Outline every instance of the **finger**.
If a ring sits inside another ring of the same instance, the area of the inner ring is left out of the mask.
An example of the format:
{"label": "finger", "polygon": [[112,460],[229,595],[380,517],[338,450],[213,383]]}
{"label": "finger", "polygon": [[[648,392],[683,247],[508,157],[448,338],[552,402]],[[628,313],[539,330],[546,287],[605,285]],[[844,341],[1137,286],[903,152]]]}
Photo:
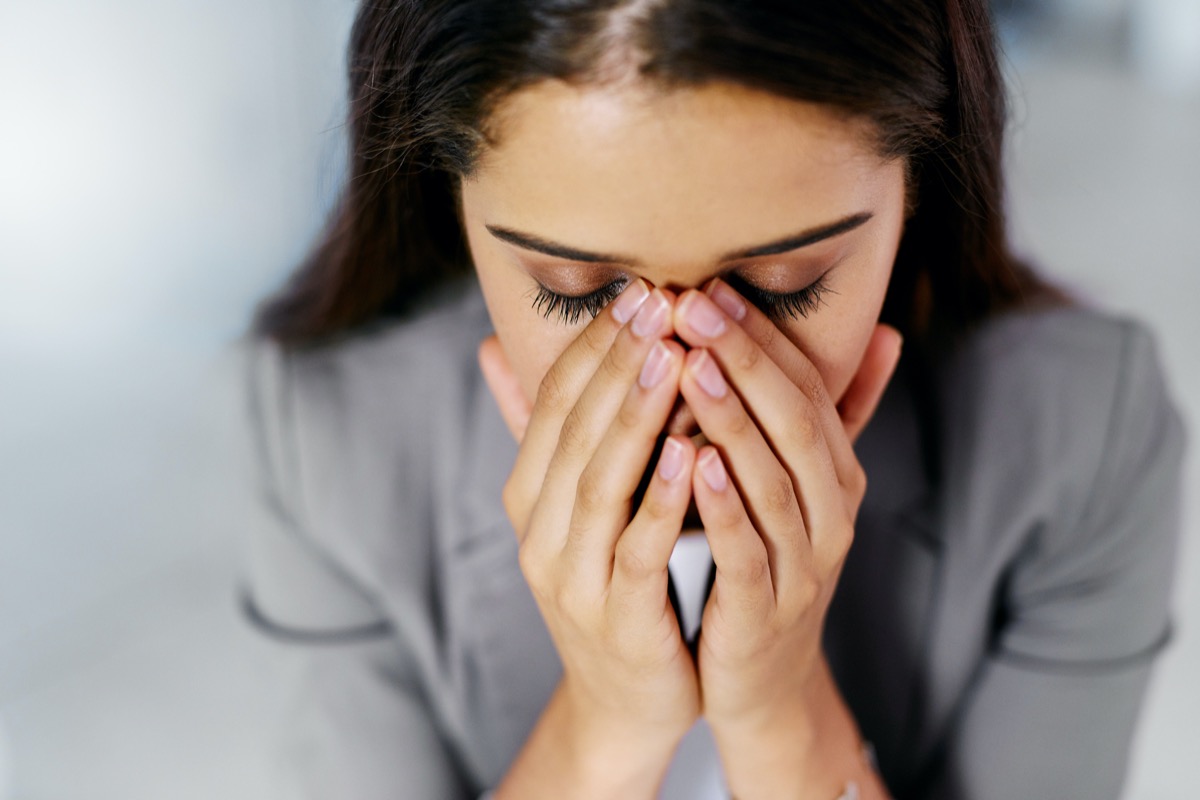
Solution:
{"label": "finger", "polygon": [[[829,437],[826,432],[831,425],[824,417],[837,417],[831,403],[825,411],[797,386],[741,327],[733,323],[705,294],[692,290],[681,297],[676,317],[683,317],[677,332],[694,347],[707,347],[717,361],[727,379],[751,413],[792,479],[810,540],[815,548],[822,532],[839,530],[849,502],[846,498],[831,452],[829,438],[835,438],[848,448],[839,419],[835,424],[834,437]],[[824,391],[820,375],[813,371],[813,380]],[[840,498],[837,506],[829,498]]]}
{"label": "finger", "polygon": [[748,302],[730,284],[715,278],[705,288],[706,295],[761,348],[791,382],[807,394],[818,411],[840,484],[849,488],[855,484],[859,463],[853,451],[852,441],[844,437],[845,429],[816,366],[777,325],[752,303]]}
{"label": "finger", "polygon": [[669,560],[680,535],[691,496],[691,480],[696,452],[691,440],[682,436],[671,436],[666,439],[644,497],[634,517],[617,540],[612,558],[611,592],[615,602],[628,609],[645,608],[675,617],[666,594]]}
{"label": "finger", "polygon": [[838,411],[850,442],[855,442],[874,414],[899,362],[903,342],[901,334],[893,327],[880,323],[874,330],[859,368],[838,405]]}
{"label": "finger", "polygon": [[810,561],[810,546],[792,479],[775,454],[735,393],[731,391],[714,359],[703,349],[693,349],[687,354],[686,365],[680,384],[681,392],[706,438],[720,450],[753,526],[763,540],[768,556],[772,582],[777,598],[788,591],[786,576],[797,574],[801,565]]}
{"label": "finger", "polygon": [[534,501],[537,497],[558,439],[562,423],[617,337],[650,294],[648,285],[639,279],[624,290],[613,302],[594,318],[563,352],[543,377],[532,406],[530,418],[515,462],[505,489],[505,504],[519,538],[523,536]]}
{"label": "finger", "polygon": [[706,445],[698,453],[692,476],[692,490],[716,570],[710,603],[722,617],[722,626],[745,631],[775,611],[775,594],[766,547],[751,522],[716,448]]}
{"label": "finger", "polygon": [[565,549],[569,559],[581,567],[580,579],[595,581],[593,588],[602,592],[611,580],[613,555],[617,540],[630,521],[633,498],[678,395],[678,384],[684,358],[683,348],[677,342],[659,340],[652,346],[637,377],[577,481],[572,516]]}
{"label": "finger", "polygon": [[527,397],[510,365],[497,336],[493,334],[482,341],[478,350],[478,362],[487,385],[499,408],[501,415],[515,440],[520,443],[524,436],[532,409],[532,405]]}
{"label": "finger", "polygon": [[[669,330],[670,307],[664,295],[656,289],[642,305],[630,323],[619,331],[613,343],[561,424],[556,444],[543,474],[537,512],[551,516],[539,518],[539,527],[547,538],[540,544],[561,549],[565,546],[575,504],[580,477],[619,411],[624,400],[641,373],[649,353]],[[640,464],[632,463],[615,464],[610,467],[640,474],[645,465],[645,459]]]}

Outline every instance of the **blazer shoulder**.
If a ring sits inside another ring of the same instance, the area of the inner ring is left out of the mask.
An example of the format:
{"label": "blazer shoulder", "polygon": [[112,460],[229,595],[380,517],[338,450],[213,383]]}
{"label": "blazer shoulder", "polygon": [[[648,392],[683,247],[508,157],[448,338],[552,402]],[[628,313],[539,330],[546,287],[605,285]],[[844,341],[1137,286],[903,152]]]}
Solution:
{"label": "blazer shoulder", "polygon": [[430,556],[429,530],[396,530],[425,523],[435,514],[436,488],[455,464],[482,382],[475,356],[478,344],[492,329],[475,276],[439,287],[420,308],[401,320],[384,321],[340,341],[312,349],[287,350],[270,340],[249,339],[242,342],[251,439],[293,519],[319,546],[335,553],[360,580],[371,582],[383,559],[400,559],[416,571]]}
{"label": "blazer shoulder", "polygon": [[949,471],[971,490],[960,495],[1002,518],[1050,533],[1066,547],[1072,536],[1090,535],[1086,521],[1102,512],[1107,502],[1117,502],[1135,488],[1126,481],[1152,464],[1160,467],[1145,476],[1166,482],[1176,479],[1184,441],[1183,424],[1167,385],[1156,336],[1147,324],[1134,318],[1083,306],[1007,312],[979,328],[944,366],[939,394],[944,410],[943,426]]}

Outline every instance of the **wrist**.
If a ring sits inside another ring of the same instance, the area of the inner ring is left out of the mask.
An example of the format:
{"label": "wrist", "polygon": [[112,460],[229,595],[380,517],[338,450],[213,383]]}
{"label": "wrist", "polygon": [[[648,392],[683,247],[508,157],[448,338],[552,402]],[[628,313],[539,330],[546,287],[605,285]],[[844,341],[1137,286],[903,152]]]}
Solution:
{"label": "wrist", "polygon": [[732,795],[740,800],[792,796],[833,799],[842,797],[851,783],[866,791],[861,797],[885,796],[874,791],[877,784],[869,763],[864,757],[864,742],[855,723],[823,658],[793,702],[777,704],[777,711],[754,720],[733,721],[713,725],[713,731]]}
{"label": "wrist", "polygon": [[682,734],[677,739],[653,731],[633,730],[579,705],[560,682],[528,740],[495,793],[495,800],[572,797],[581,800],[654,800]]}
{"label": "wrist", "polygon": [[600,791],[594,796],[620,798],[655,797],[675,752],[685,732],[676,732],[673,728],[659,729],[611,718],[565,700],[567,723],[565,735],[570,744],[571,758],[583,786],[595,787]]}

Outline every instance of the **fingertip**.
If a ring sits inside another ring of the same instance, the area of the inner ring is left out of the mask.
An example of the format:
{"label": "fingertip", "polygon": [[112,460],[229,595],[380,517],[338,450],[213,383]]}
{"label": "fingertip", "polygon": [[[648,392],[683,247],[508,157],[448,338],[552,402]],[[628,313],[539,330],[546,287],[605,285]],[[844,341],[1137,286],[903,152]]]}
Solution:
{"label": "fingertip", "polygon": [[706,347],[695,347],[689,349],[686,353],[686,357],[684,361],[684,366],[690,370],[699,366],[706,357],[710,357]]}
{"label": "fingertip", "polygon": [[669,361],[670,369],[668,374],[673,374],[677,377],[682,370],[686,362],[687,352],[678,341],[671,339],[661,339],[655,344],[655,348],[660,346],[666,350],[669,355]]}
{"label": "fingertip", "polygon": [[659,457],[656,471],[659,478],[668,483],[675,481],[683,472],[685,452],[682,444],[675,437],[668,437],[664,442]]}
{"label": "fingertip", "polygon": [[698,488],[706,488],[712,492],[717,493],[723,492],[728,485],[728,475],[719,452],[713,445],[704,445],[697,454],[694,471],[698,480]]}
{"label": "fingertip", "polygon": [[662,340],[662,344],[670,350],[674,357],[678,360],[680,364],[683,364],[688,352],[678,340],[671,338]]}

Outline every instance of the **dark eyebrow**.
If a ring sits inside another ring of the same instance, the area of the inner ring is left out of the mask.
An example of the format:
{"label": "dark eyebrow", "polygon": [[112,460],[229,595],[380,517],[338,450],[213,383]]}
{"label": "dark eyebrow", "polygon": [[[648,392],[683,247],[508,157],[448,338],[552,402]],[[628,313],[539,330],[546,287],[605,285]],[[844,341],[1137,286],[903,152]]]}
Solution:
{"label": "dark eyebrow", "polygon": [[[728,253],[721,257],[720,261],[725,262],[784,253],[810,245],[852,230],[864,224],[873,217],[873,213],[862,212],[832,223],[808,230],[768,243]],[[496,237],[522,248],[562,259],[580,262],[639,266],[638,260],[628,256],[591,252],[554,242],[532,234],[520,232],[500,226],[486,225],[487,230]]]}

